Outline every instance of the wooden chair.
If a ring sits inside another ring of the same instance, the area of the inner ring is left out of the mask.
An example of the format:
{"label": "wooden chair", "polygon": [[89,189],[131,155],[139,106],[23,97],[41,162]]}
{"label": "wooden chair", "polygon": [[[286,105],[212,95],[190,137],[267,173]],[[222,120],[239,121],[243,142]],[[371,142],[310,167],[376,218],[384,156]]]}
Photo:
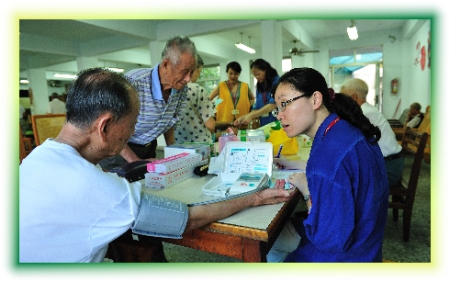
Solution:
{"label": "wooden chair", "polygon": [[403,136],[402,143],[402,152],[405,154],[413,154],[414,158],[409,177],[409,179],[405,179],[405,172],[401,180],[395,185],[390,187],[390,199],[388,207],[393,209],[393,220],[398,221],[398,210],[403,209],[403,241],[408,242],[410,235],[412,211],[421,167],[424,153],[428,137],[428,133],[424,132],[423,133],[417,132],[407,127]]}
{"label": "wooden chair", "polygon": [[30,153],[33,148],[32,147],[32,142],[31,138],[25,137],[23,136],[21,128],[19,126],[19,165],[25,157]]}
{"label": "wooden chair", "polygon": [[407,114],[409,110],[409,108],[408,108],[404,110],[399,119],[388,119],[388,122],[392,128],[403,128],[405,123]]}
{"label": "wooden chair", "polygon": [[107,253],[105,257],[114,261],[115,262],[167,262],[164,252],[163,245],[161,239],[155,237],[133,234],[131,230],[129,230],[109,244]]}
{"label": "wooden chair", "polygon": [[[424,152],[424,157],[425,162],[430,163],[431,157],[431,107],[427,105],[426,111],[424,115],[424,117],[419,127],[417,128],[411,128],[411,130],[421,133],[425,132],[428,133],[427,145],[426,146]],[[393,128],[395,129],[393,129],[396,135],[398,142],[401,144],[404,133],[406,129],[406,127],[402,129]]]}
{"label": "wooden chair", "polygon": [[48,138],[55,138],[59,133],[66,120],[66,114],[47,114],[45,115],[32,115],[32,126],[34,134],[35,141],[35,145],[38,146],[44,142]]}

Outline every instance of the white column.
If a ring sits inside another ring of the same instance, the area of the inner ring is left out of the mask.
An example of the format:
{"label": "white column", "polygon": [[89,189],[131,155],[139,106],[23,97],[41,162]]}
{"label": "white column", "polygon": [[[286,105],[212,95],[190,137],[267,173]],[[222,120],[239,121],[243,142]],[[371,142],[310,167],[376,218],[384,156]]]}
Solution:
{"label": "white column", "polygon": [[32,103],[30,106],[31,113],[34,115],[37,114],[46,114],[48,108],[49,102],[48,87],[45,69],[27,69],[27,75],[29,82],[29,87],[32,92]]}
{"label": "white column", "polygon": [[99,62],[97,57],[88,57],[82,56],[84,57],[77,57],[76,62],[77,60],[77,67],[78,71],[81,71],[85,69],[92,68],[100,67]]}
{"label": "white column", "polygon": [[152,68],[153,68],[158,64],[161,62],[161,55],[163,50],[162,49],[160,46],[160,42],[158,41],[151,41],[149,45],[150,58],[151,62],[150,63]]}
{"label": "white column", "polygon": [[269,62],[273,68],[275,68],[279,74],[282,74],[282,57],[283,59],[282,50],[282,30],[280,24],[274,20],[261,21],[262,46],[262,54],[261,58]]}
{"label": "white column", "polygon": [[244,82],[248,83],[251,90],[252,88],[253,81],[252,83],[252,78],[250,75],[250,62],[248,57],[245,58],[240,60],[238,60],[238,62],[241,66],[242,70],[240,75],[239,78],[240,81]]}

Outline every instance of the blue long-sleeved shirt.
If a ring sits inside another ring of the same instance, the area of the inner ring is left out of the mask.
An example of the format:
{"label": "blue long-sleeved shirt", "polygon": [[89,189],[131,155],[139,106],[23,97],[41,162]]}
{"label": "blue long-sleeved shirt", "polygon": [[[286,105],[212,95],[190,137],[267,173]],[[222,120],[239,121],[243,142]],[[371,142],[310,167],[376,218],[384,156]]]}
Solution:
{"label": "blue long-sleeved shirt", "polygon": [[314,139],[306,170],[306,174],[312,202],[312,207],[308,218],[301,223],[294,223],[302,239],[298,248],[287,257],[286,261],[311,262],[368,262],[381,261],[383,236],[386,222],[389,191],[387,176],[381,151],[377,143],[370,144],[360,131],[344,120],[340,120],[324,135],[326,128],[338,116],[332,113],[321,125]]}

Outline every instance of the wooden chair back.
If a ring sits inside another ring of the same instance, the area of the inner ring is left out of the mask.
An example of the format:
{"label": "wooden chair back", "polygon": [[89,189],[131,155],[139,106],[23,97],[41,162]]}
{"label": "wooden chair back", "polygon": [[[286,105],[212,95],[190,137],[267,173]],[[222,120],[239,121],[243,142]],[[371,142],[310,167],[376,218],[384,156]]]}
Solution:
{"label": "wooden chair back", "polygon": [[402,139],[402,151],[405,155],[410,154],[414,154],[414,160],[409,175],[407,179],[403,178],[408,174],[404,174],[402,180],[395,185],[390,187],[390,195],[391,195],[388,207],[393,209],[393,220],[398,221],[398,211],[399,209],[403,210],[403,241],[409,242],[411,223],[412,211],[416,192],[425,149],[428,138],[428,133],[424,132],[418,132],[407,127]]}
{"label": "wooden chair back", "polygon": [[66,114],[48,114],[44,115],[32,115],[32,126],[34,134],[35,141],[35,145],[38,146],[43,143],[46,139],[51,138],[55,138],[59,133],[66,120]]}
{"label": "wooden chair back", "polygon": [[409,113],[409,108],[408,108],[404,110],[399,118],[400,119],[388,119],[388,122],[392,128],[403,128],[406,123],[406,118],[408,111]]}
{"label": "wooden chair back", "polygon": [[424,114],[424,117],[422,121],[417,129],[418,132],[426,132],[428,127],[430,126],[431,122],[431,107],[429,106],[427,106],[426,111]]}

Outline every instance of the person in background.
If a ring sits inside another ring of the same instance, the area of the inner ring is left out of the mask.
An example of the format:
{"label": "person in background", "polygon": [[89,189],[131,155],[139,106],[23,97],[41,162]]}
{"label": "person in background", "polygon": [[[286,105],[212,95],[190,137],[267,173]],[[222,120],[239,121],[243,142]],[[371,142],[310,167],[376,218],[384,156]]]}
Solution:
{"label": "person in background", "polygon": [[256,89],[256,102],[253,106],[251,112],[237,119],[234,123],[235,126],[243,125],[247,125],[259,117],[259,126],[263,126],[277,120],[271,113],[276,107],[275,102],[273,98],[272,89],[278,82],[279,77],[276,69],[275,69],[266,61],[262,59],[258,59],[251,63],[251,71],[253,75],[257,80]]}
{"label": "person in background", "polygon": [[418,128],[420,125],[424,117],[424,115],[421,111],[421,105],[417,102],[410,105],[410,109],[407,115],[406,122],[407,120],[405,127],[416,128]]}
{"label": "person in background", "polygon": [[[19,259],[20,263],[31,262],[103,262],[109,245],[114,240],[130,229],[135,221],[140,209],[142,187],[140,182],[131,183],[115,174],[103,170],[98,164],[101,159],[121,152],[134,132],[139,113],[140,104],[137,92],[127,79],[121,74],[102,68],[94,68],[80,72],[70,89],[67,98],[67,121],[55,139],[48,139],[29,154],[20,165],[19,208]],[[251,206],[280,203],[291,198],[289,192],[282,189],[266,189],[249,195],[217,203],[187,208],[187,222],[180,222],[180,230],[186,231],[201,227]],[[155,220],[163,225],[167,215]],[[159,233],[158,224],[153,224],[154,233]],[[166,200],[172,205],[174,200],[158,197],[162,201]],[[175,235],[162,233],[162,237]]]}
{"label": "person in background", "polygon": [[59,99],[58,94],[59,93],[54,92],[51,96],[51,100],[48,107],[47,114],[65,114],[66,112],[65,103]]}
{"label": "person in background", "polygon": [[108,170],[121,166],[125,164],[142,160],[152,160],[156,157],[157,139],[159,135],[164,135],[166,145],[175,144],[174,127],[179,121],[179,117],[182,111],[186,108],[188,89],[187,85],[190,81],[197,64],[197,51],[194,43],[189,38],[181,36],[175,36],[167,41],[162,52],[161,62],[153,68],[143,68],[131,70],[124,75],[132,84],[138,92],[141,104],[140,113],[135,127],[135,131],[126,145],[119,155],[102,160],[99,165]]}
{"label": "person in background", "polygon": [[202,58],[197,54],[197,69],[192,73],[191,82],[187,84],[188,90],[187,98],[188,102],[183,112],[180,116],[180,123],[175,126],[175,143],[196,142],[205,142],[209,143],[214,142],[211,135],[215,132],[214,107],[214,103],[208,99],[208,94],[203,87],[196,83],[195,83],[200,76],[204,63]]}
{"label": "person in background", "polygon": [[19,123],[21,130],[22,135],[25,135],[28,128],[27,123],[27,121],[25,119],[25,108],[21,105],[19,103]]}
{"label": "person in background", "polygon": [[[383,156],[377,142],[381,135],[380,130],[371,124],[357,103],[351,98],[343,94],[337,94],[327,86],[325,79],[317,70],[310,68],[295,68],[281,76],[275,91],[275,100],[278,107],[274,112],[289,137],[305,134],[314,140],[305,172],[290,174],[287,181],[302,193],[308,209],[306,219],[302,220],[295,216],[287,223],[267,256],[268,261],[303,262],[382,262],[382,253],[383,237],[387,216],[388,207],[389,187]],[[284,186],[283,182],[277,181],[275,187]]]}
{"label": "person in background", "polygon": [[366,99],[368,92],[368,86],[365,81],[357,78],[353,78],[343,83],[341,87],[341,93],[351,97],[354,100],[360,105],[363,113],[373,125],[378,127],[381,132],[381,137],[378,141],[382,154],[383,154],[388,177],[389,183],[389,187],[397,183],[401,180],[404,166],[404,157],[401,152],[402,148],[400,144],[397,141],[395,134],[392,129],[387,120],[377,108],[367,103]]}
{"label": "person in background", "polygon": [[227,64],[226,70],[229,80],[220,82],[218,86],[213,89],[209,96],[209,100],[211,101],[217,97],[215,102],[216,108],[216,114],[215,118],[216,122],[216,129],[223,130],[228,127],[233,126],[236,119],[249,113],[252,105],[254,102],[254,97],[247,83],[238,80],[242,69],[238,62],[233,61]]}

